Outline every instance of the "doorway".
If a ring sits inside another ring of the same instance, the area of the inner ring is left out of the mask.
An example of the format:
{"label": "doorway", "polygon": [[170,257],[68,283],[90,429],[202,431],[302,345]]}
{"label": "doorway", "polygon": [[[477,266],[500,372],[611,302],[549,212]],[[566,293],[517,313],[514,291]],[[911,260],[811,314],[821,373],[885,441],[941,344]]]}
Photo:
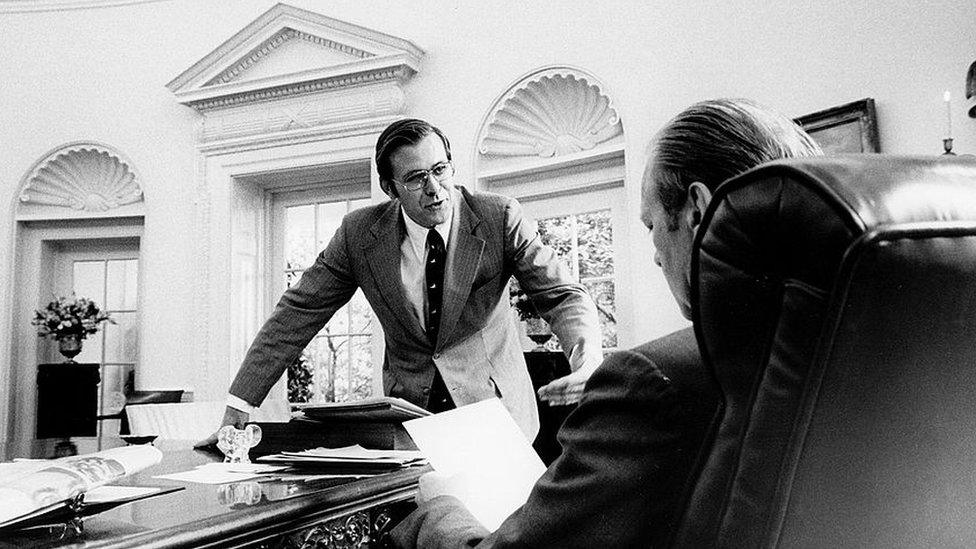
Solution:
{"label": "doorway", "polygon": [[[102,311],[109,313],[112,321],[101,324],[99,331],[85,339],[82,351],[75,359],[79,363],[99,364],[100,382],[98,388],[98,433],[94,441],[79,441],[80,452],[101,450],[107,439],[118,437],[119,431],[119,413],[132,389],[138,356],[139,238],[112,239],[63,240],[52,244],[53,273],[51,287],[53,296],[74,295],[94,301]],[[54,345],[47,345],[43,352],[49,353],[46,362],[57,362],[61,359]]]}
{"label": "doorway", "polygon": [[[143,231],[143,218],[94,219],[18,222],[16,245],[13,322],[14,333],[8,382],[7,417],[3,418],[8,435],[2,453],[6,457],[49,457],[57,440],[36,438],[37,408],[37,380],[39,364],[64,361],[54,340],[38,338],[35,326],[31,325],[35,310],[42,308],[58,296],[71,294],[92,299],[102,309],[110,312],[116,324],[102,324],[99,331],[85,340],[82,353],[75,357],[76,362],[98,364],[102,381],[98,388],[98,416],[110,416],[122,406],[127,385],[139,362],[140,244]],[[75,439],[80,453],[97,451],[118,433],[118,420],[100,420],[96,436]]]}

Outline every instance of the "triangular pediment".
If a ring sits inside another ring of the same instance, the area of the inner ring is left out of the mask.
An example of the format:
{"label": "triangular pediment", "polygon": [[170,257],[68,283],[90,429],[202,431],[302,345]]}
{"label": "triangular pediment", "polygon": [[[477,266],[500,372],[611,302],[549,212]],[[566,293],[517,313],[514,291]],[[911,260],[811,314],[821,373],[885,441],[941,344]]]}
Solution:
{"label": "triangular pediment", "polygon": [[199,108],[265,99],[271,94],[278,97],[315,89],[334,88],[382,80],[404,80],[418,70],[423,51],[409,41],[284,4],[277,4],[172,81],[167,86],[181,102]]}

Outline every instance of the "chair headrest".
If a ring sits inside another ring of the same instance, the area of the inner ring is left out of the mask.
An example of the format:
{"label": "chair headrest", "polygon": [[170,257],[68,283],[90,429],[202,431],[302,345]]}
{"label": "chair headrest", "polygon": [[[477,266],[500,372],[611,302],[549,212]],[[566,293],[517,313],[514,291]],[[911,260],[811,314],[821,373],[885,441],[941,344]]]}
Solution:
{"label": "chair headrest", "polygon": [[[757,364],[764,352],[756,331],[769,330],[780,311],[779,297],[785,285],[799,285],[825,298],[832,288],[846,252],[860,239],[877,230],[910,231],[949,225],[972,226],[976,221],[976,159],[877,155],[854,155],[784,160],[768,163],[730,180],[718,188],[698,230],[692,262],[692,314],[706,361],[714,366],[720,383],[734,394],[748,389],[750,374],[742,369]],[[722,356],[722,365],[708,359]],[[741,345],[752,339],[758,346]]]}
{"label": "chair headrest", "polygon": [[[976,164],[975,160],[862,155],[847,157],[796,159],[768,163],[727,182],[717,189],[698,229],[693,249],[691,283],[692,314],[702,358],[722,389],[723,405],[709,455],[702,469],[678,537],[680,546],[712,546],[719,540],[735,539],[744,546],[768,546],[768,538],[757,537],[774,530],[786,481],[778,475],[791,466],[807,404],[802,404],[812,365],[822,358],[821,339],[828,340],[832,325],[844,317],[842,330],[858,330],[883,314],[888,325],[907,326],[904,313],[932,291],[930,280],[917,277],[940,272],[943,250],[965,248],[948,268],[963,293],[972,290],[958,279],[971,280],[970,251],[976,234]],[[844,309],[851,281],[869,285],[856,311]],[[887,344],[888,332],[873,329],[871,353]],[[880,284],[863,273],[884,273],[888,267],[903,270]],[[875,355],[855,361],[864,367],[884,368]],[[887,261],[885,251],[899,253],[904,262]],[[899,297],[885,311],[881,304],[894,293]],[[870,330],[852,335],[855,346]],[[921,347],[931,346],[927,341],[914,342]],[[942,301],[956,298],[943,292]]]}

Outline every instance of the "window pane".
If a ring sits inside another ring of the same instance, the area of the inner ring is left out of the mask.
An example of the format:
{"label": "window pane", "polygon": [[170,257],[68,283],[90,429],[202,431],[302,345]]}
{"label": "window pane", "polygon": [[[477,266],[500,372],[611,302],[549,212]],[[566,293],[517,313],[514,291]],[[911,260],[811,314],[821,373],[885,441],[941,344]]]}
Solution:
{"label": "window pane", "polygon": [[107,266],[106,300],[105,307],[111,310],[136,310],[138,260],[131,259],[129,260],[109,260]]}
{"label": "window pane", "polygon": [[300,279],[302,275],[303,271],[289,271],[285,273],[286,283],[287,287],[291,287],[292,285],[297,284]]}
{"label": "window pane", "polygon": [[[82,351],[74,359],[76,362],[97,364],[102,362],[103,331],[99,331],[83,340],[83,344]],[[104,327],[107,323],[103,323],[99,326]],[[57,345],[55,342],[54,347],[56,352]],[[59,357],[61,355],[54,355]]]}
{"label": "window pane", "polygon": [[314,380],[316,385],[316,395],[313,400],[320,401],[339,401],[342,388],[339,376],[342,372],[347,361],[348,351],[348,340],[346,336],[321,336],[315,338],[309,350],[311,359],[315,366]]}
{"label": "window pane", "polygon": [[372,201],[368,198],[363,198],[365,199],[351,200],[349,206],[349,212],[371,205]]}
{"label": "window pane", "polygon": [[575,278],[577,272],[574,255],[574,246],[575,236],[573,232],[572,221],[571,216],[562,216],[542,219],[538,221],[538,228],[540,236],[543,242],[553,248],[559,257],[566,262]]}
{"label": "window pane", "polygon": [[611,280],[604,280],[602,281],[591,281],[583,283],[595,302],[598,310],[598,316],[601,326],[603,339],[602,344],[604,348],[612,348],[617,346],[617,333],[615,313],[615,296],[614,285]]}
{"label": "window pane", "polygon": [[321,250],[325,248],[337,231],[346,212],[348,207],[346,201],[320,204],[318,204],[318,223],[317,250]]}
{"label": "window pane", "polygon": [[359,334],[367,334],[371,333],[372,319],[372,311],[361,290],[358,290],[349,303],[351,324],[350,329],[350,333]]}
{"label": "window pane", "polygon": [[354,336],[350,338],[350,363],[352,375],[350,390],[350,397],[354,399],[366,398],[372,395],[372,356],[370,340],[370,336]]}
{"label": "window pane", "polygon": [[612,230],[609,209],[577,215],[578,245],[580,259],[579,272],[582,279],[605,276],[611,276],[613,272]]}
{"label": "window pane", "polygon": [[126,403],[126,392],[131,390],[130,381],[130,373],[133,369],[132,364],[104,364],[101,373],[100,390],[102,397],[99,407],[99,415],[108,415],[118,413]]}
{"label": "window pane", "polygon": [[73,264],[73,272],[72,289],[77,297],[85,297],[94,301],[101,308],[105,308],[104,284],[105,282],[105,262],[101,260],[96,261],[75,261]]}
{"label": "window pane", "polygon": [[[303,353],[311,375],[311,382],[297,370],[293,373],[294,381],[289,388],[289,394],[301,397],[308,393],[301,388],[308,385],[311,402],[338,401],[361,398],[371,393],[372,369],[370,339],[372,327],[372,311],[360,290],[354,295],[349,304],[339,309]],[[303,269],[308,267],[318,253],[328,245],[338,229],[346,212],[372,204],[371,199],[365,198],[354,200],[343,200],[285,208],[288,213],[286,238],[291,242],[302,242],[302,246],[287,246],[285,280],[289,287],[299,280]],[[313,240],[312,253],[305,253],[305,244]],[[357,335],[354,348],[349,331]],[[300,249],[304,255],[290,251]]]}
{"label": "window pane", "polygon": [[349,333],[349,305],[347,304],[337,311],[320,333],[322,335],[344,335]]}
{"label": "window pane", "polygon": [[104,323],[105,343],[105,362],[135,362],[137,358],[138,346],[137,334],[138,334],[136,312],[114,312],[111,317],[117,324]]}
{"label": "window pane", "polygon": [[310,266],[318,252],[315,248],[314,234],[315,222],[315,212],[314,205],[306,205],[286,208],[285,247],[285,260],[286,268],[292,269],[297,268],[306,268]]}

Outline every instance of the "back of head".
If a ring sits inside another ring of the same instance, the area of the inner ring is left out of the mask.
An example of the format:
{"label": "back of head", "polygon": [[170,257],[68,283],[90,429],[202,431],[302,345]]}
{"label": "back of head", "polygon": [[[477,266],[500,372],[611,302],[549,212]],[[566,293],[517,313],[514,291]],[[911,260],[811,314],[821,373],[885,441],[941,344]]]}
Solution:
{"label": "back of head", "polygon": [[407,118],[399,120],[389,125],[378,137],[375,149],[375,157],[381,188],[386,194],[392,197],[397,197],[397,191],[395,185],[391,185],[393,177],[391,160],[394,153],[401,147],[415,145],[430,134],[435,134],[442,140],[448,161],[452,160],[450,144],[446,136],[441,130],[424,120]]}
{"label": "back of head", "polygon": [[723,182],[765,162],[785,158],[821,155],[822,151],[815,141],[789,118],[747,99],[714,99],[696,103],[683,111],[666,124],[653,141],[648,169],[652,171],[644,180],[656,186],[656,191],[665,211],[672,217],[685,202],[689,185],[693,182],[701,182],[713,192]]}

